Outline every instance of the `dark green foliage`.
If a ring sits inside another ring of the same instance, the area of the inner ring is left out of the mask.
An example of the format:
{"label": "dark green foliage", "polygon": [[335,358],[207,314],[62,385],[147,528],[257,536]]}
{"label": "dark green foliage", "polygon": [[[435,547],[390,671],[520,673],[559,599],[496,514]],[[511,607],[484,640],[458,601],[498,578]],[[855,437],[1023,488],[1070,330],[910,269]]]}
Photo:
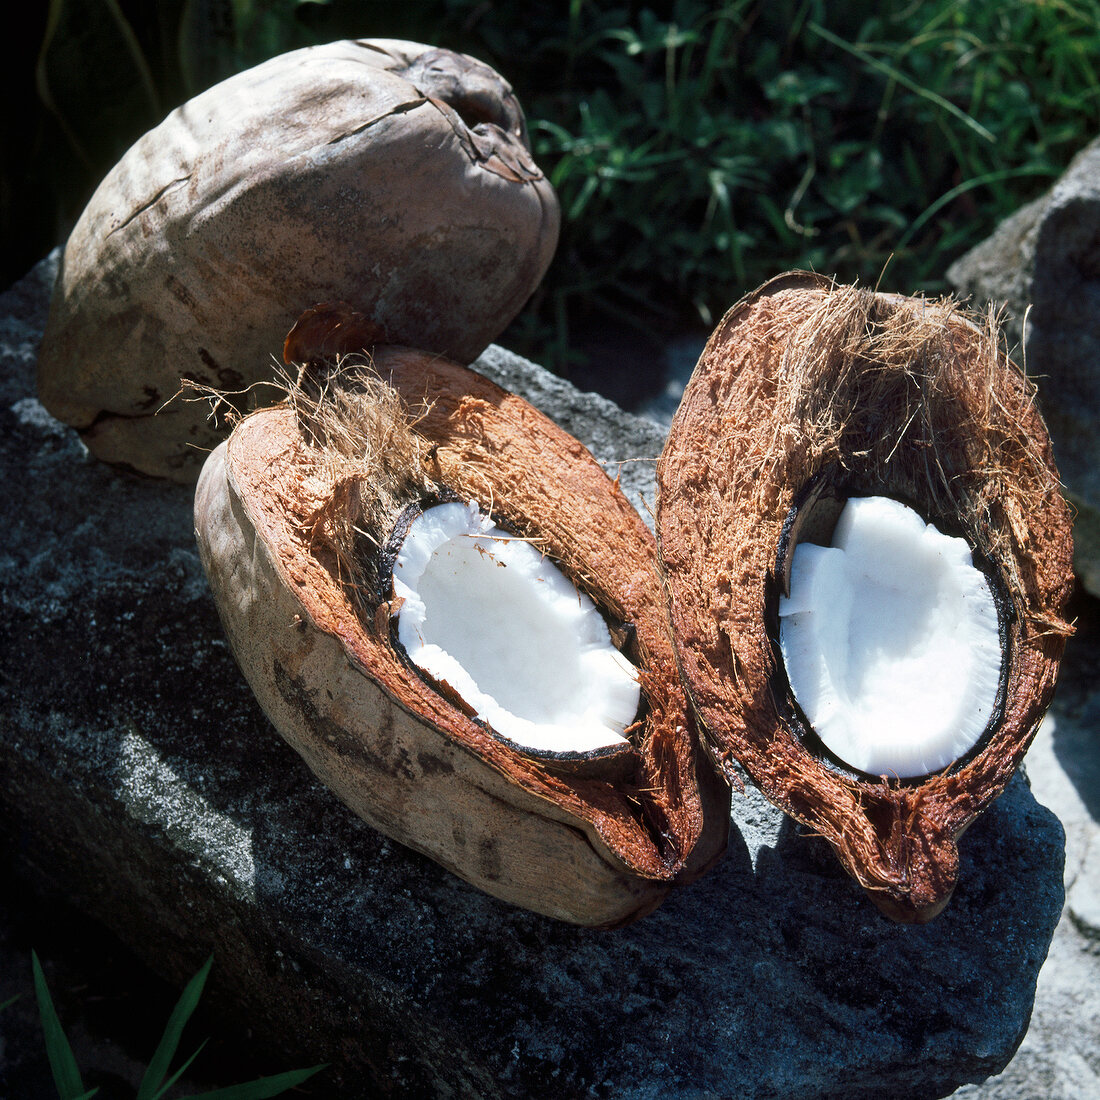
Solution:
{"label": "dark green foliage", "polygon": [[[178,1048],[184,1028],[197,1006],[212,964],[212,956],[188,984],[175,1007],[136,1094],[136,1100],[163,1100],[201,1051],[204,1043],[169,1076],[169,1068]],[[98,1089],[85,1091],[74,1055],[56,1013],[37,954],[32,951],[32,963],[36,996],[42,1023],[47,1054],[60,1100],[87,1100],[98,1093]],[[279,1095],[307,1080],[324,1067],[291,1071],[186,1097],[181,1100],[262,1100]]]}
{"label": "dark green foliage", "polygon": [[593,299],[642,312],[656,323],[689,306],[708,325],[740,294],[787,267],[805,267],[874,284],[889,264],[883,285],[907,291],[945,289],[944,274],[951,260],[987,235],[999,220],[1045,188],[1080,147],[1097,132],[1100,6],[970,3],[730,3],[719,5],[681,0],[660,13],[575,3],[567,37],[543,41],[536,58],[555,51],[562,79],[553,97],[545,85],[528,92],[539,160],[552,172],[567,216],[567,230],[546,294],[570,304]]}
{"label": "dark green foliage", "polygon": [[661,334],[697,320],[709,324],[739,295],[784,268],[804,267],[905,291],[943,290],[947,265],[1027,200],[1042,192],[1097,130],[1100,119],[1100,0],[946,0],[828,3],[823,0],[755,0],[531,4],[452,0],[415,0],[399,5],[363,0],[180,0],[150,6],[135,0],[52,0],[38,65],[38,90],[49,107],[30,166],[4,163],[4,223],[20,222],[11,200],[26,178],[48,182],[64,220],[73,218],[97,181],[127,145],[174,104],[229,73],[286,49],[343,36],[405,37],[465,50],[495,65],[513,83],[528,113],[537,158],[559,189],[565,221],[560,252],[541,293],[509,334],[509,344],[559,368],[568,365],[570,326],[591,316],[614,317]]}
{"label": "dark green foliage", "polygon": [[85,1091],[74,1055],[62,1028],[53,1004],[37,954],[32,952],[32,963],[35,989],[48,1057],[55,1084],[61,1100],[85,1100],[97,1090]]}

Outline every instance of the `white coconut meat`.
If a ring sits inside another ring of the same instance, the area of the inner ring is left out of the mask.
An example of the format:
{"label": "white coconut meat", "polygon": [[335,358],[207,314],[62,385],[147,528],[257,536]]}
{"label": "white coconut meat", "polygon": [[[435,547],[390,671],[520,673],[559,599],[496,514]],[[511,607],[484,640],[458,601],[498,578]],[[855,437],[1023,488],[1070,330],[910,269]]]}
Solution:
{"label": "white coconut meat", "polygon": [[995,706],[1003,657],[995,602],[985,575],[975,567],[967,541],[944,535],[907,506],[885,497],[849,498],[840,516],[830,548],[804,542],[794,547],[789,598],[781,597],[779,605],[781,650],[791,688],[805,716],[826,747],[851,767],[876,776],[916,777],[941,770],[972,749],[984,733]]}
{"label": "white coconut meat", "polygon": [[625,743],[624,729],[634,721],[641,695],[635,666],[613,646],[608,629],[594,603],[536,548],[493,524],[477,502],[439,504],[423,511],[411,524],[393,568],[393,591],[399,604],[397,634],[410,659],[433,679],[447,684],[499,735],[527,749],[548,752],[589,752]]}

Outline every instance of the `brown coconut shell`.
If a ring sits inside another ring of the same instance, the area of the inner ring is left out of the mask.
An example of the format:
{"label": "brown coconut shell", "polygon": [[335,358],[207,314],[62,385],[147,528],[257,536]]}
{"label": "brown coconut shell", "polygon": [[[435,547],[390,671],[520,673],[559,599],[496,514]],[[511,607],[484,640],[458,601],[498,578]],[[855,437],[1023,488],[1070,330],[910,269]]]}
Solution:
{"label": "brown coconut shell", "polygon": [[[351,809],[372,825],[501,899],[566,921],[600,927],[624,924],[656,908],[674,884],[689,881],[721,857],[728,832],[729,792],[698,745],[676,669],[661,596],[654,539],[619,489],[582,445],[523,400],[458,364],[417,351],[390,347],[376,350],[370,368],[393,387],[413,429],[411,445],[389,421],[358,449],[386,456],[417,452],[423,468],[390,482],[395,498],[388,507],[356,508],[355,501],[381,499],[386,469],[366,477],[332,460],[338,443],[330,409],[355,386],[355,371],[327,382],[316,403],[291,403],[247,416],[208,459],[198,486],[195,514],[201,556],[235,655],[274,727]],[[640,668],[646,705],[627,754],[609,771],[603,759],[562,761],[517,749],[475,719],[446,685],[432,685],[404,659],[390,631],[391,608],[383,568],[380,590],[360,573],[340,534],[353,508],[358,548],[375,570],[393,517],[421,477],[433,492],[444,490],[478,502],[542,548],[591,595],[613,624],[629,624],[629,655]],[[287,345],[290,354],[320,345],[300,327]],[[357,344],[345,331],[326,350]]]}
{"label": "brown coconut shell", "polygon": [[[929,920],[947,903],[958,876],[958,836],[1001,792],[1022,758],[1051,698],[1068,627],[1062,616],[1073,585],[1071,523],[1032,384],[1002,353],[994,325],[965,316],[949,301],[933,302],[841,286],[816,276],[796,272],[771,281],[731,308],[708,342],[683,398],[658,467],[658,537],[680,670],[709,750],[733,781],[738,761],[771,801],[831,844],[842,864],[889,916],[910,923]],[[942,771],[913,781],[857,774],[829,757],[795,706],[778,647],[777,603],[794,543],[809,534],[826,545],[843,498],[870,493],[900,498],[943,529],[966,537],[1002,594],[1002,640],[1005,654],[998,714],[974,751]]]}
{"label": "brown coconut shell", "polygon": [[55,416],[78,429],[92,453],[109,462],[182,482],[194,481],[208,450],[220,440],[201,408],[175,400],[181,379],[236,394],[241,411],[278,399],[248,387],[273,378],[272,356],[299,315],[319,300],[345,298],[376,321],[391,339],[470,362],[506,327],[540,282],[556,247],[559,213],[553,190],[530,156],[522,110],[503,77],[473,58],[407,41],[340,41],[287,53],[222,82],[175,110],[128,151],[94,193],[66,244],[38,362],[40,399]]}

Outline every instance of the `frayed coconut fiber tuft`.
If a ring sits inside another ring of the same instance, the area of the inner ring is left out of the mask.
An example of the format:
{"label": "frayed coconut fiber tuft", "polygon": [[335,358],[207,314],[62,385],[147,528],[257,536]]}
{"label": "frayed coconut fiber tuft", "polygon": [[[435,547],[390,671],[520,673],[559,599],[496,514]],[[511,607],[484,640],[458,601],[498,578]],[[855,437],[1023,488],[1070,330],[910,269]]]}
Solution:
{"label": "frayed coconut fiber tuft", "polygon": [[[415,431],[415,419],[396,390],[376,373],[369,355],[353,354],[336,359],[329,369],[303,366],[294,379],[286,376],[287,401],[294,412],[303,439],[313,452],[315,461],[307,465],[311,490],[305,497],[316,503],[303,521],[311,546],[328,550],[336,560],[344,586],[362,607],[379,585],[377,571],[384,540],[409,504],[438,494],[441,488],[426,475],[427,441]],[[360,551],[364,539],[369,546],[367,554]]]}

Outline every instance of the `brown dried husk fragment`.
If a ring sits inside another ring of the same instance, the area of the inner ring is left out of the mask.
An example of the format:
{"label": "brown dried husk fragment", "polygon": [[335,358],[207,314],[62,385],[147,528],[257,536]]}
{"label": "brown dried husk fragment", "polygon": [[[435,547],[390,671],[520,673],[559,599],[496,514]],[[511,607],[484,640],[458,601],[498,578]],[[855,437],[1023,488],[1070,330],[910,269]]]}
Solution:
{"label": "brown dried husk fragment", "polygon": [[[196,524],[202,558],[235,654],[272,723],[322,780],[365,820],[499,898],[563,920],[598,927],[621,925],[656,908],[675,882],[689,881],[721,857],[728,828],[729,791],[699,748],[676,671],[660,594],[654,539],[624,497],[583,446],[526,402],[455,363],[409,349],[381,348],[369,359],[344,359],[334,373],[316,361],[298,375],[287,404],[246,417],[208,461],[197,489]],[[403,507],[443,489],[477,501],[546,550],[610,616],[633,623],[647,706],[622,778],[610,783],[598,769],[565,770],[502,741],[443,691],[436,690],[396,653],[390,637],[391,606],[377,592],[378,553]],[[307,352],[300,338],[287,352]]]}
{"label": "brown dried husk fragment", "polygon": [[[732,779],[737,760],[772,801],[831,844],[841,862],[886,913],[902,922],[930,920],[947,902],[958,877],[958,836],[1001,792],[1023,756],[1051,699],[1065,638],[1072,630],[1062,616],[1073,585],[1071,522],[1031,382],[1003,355],[994,319],[965,316],[953,303],[879,294],[800,272],[776,278],[732,307],[711,337],[685,393],[659,465],[658,537],[680,670],[710,750]],[[916,781],[864,777],[832,764],[802,736],[775,642],[781,538],[792,509],[805,503],[809,491],[829,496],[885,494],[910,502],[927,520],[962,534],[992,564],[1010,598],[1003,714],[974,752],[943,771]]]}

